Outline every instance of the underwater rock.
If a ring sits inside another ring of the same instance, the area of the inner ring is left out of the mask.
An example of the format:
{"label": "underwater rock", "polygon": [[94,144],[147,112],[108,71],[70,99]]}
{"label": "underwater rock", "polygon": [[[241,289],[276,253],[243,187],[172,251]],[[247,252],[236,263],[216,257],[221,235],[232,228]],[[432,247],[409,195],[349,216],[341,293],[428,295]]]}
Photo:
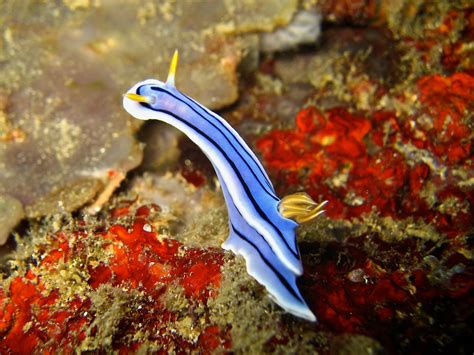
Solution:
{"label": "underwater rock", "polygon": [[269,33],[262,33],[260,36],[260,47],[263,52],[275,52],[293,49],[302,44],[315,44],[320,34],[321,20],[321,16],[318,12],[312,11],[304,10],[296,13],[290,23],[286,27],[278,28],[274,31]]}
{"label": "underwater rock", "polygon": [[[11,90],[5,110],[5,114],[10,124],[23,132],[24,137],[21,141],[13,140],[3,142],[0,147],[3,168],[0,174],[0,191],[17,199],[23,204],[27,217],[38,217],[60,211],[71,211],[92,200],[109,179],[111,171],[125,172],[138,165],[141,160],[141,152],[133,137],[133,132],[125,115],[120,115],[119,104],[113,96],[103,94],[114,89],[108,84],[99,67],[88,61],[69,58],[65,54],[59,71],[55,64],[44,64],[40,74],[23,82],[21,90]],[[36,58],[39,63],[43,58]]]}
{"label": "underwater rock", "polygon": [[377,0],[320,0],[314,5],[322,15],[325,21],[342,24],[361,25],[367,25],[376,18],[381,15],[379,9],[381,5]]}
{"label": "underwater rock", "polygon": [[[98,210],[129,171],[140,163],[142,153],[133,135],[138,127],[136,121],[131,121],[120,105],[120,96],[132,82],[148,77],[163,77],[171,54],[177,47],[181,53],[178,83],[181,90],[212,108],[219,108],[233,103],[237,98],[237,67],[247,46],[245,37],[240,38],[239,34],[251,31],[270,31],[279,26],[287,24],[296,10],[296,0],[276,1],[262,5],[257,2],[249,2],[245,7],[236,2],[196,2],[106,1],[68,1],[56,3],[25,1],[20,3],[4,2],[0,4],[0,194],[22,202],[26,217],[39,217],[59,212],[70,212],[97,198],[91,208]],[[11,223],[2,225],[0,235],[7,235],[15,219]]]}
{"label": "underwater rock", "polygon": [[7,195],[0,195],[0,245],[5,244],[8,238],[10,232],[24,217],[24,211],[21,202]]}
{"label": "underwater rock", "polygon": [[182,137],[182,135],[180,131],[169,125],[159,122],[146,122],[146,127],[138,132],[138,140],[144,143],[143,160],[138,169],[145,171],[158,171],[165,172],[175,167],[176,164],[180,155],[179,142]]}
{"label": "underwater rock", "polygon": [[330,355],[381,355],[385,353],[384,349],[381,344],[372,338],[366,336],[360,335],[341,335],[336,337],[331,341],[330,350]]}
{"label": "underwater rock", "polygon": [[396,47],[393,39],[385,33],[375,29],[363,29],[347,27],[328,28],[321,34],[320,43],[317,48],[307,49],[301,53],[293,52],[281,54],[274,59],[274,73],[285,83],[293,84],[297,83],[312,84],[317,91],[315,98],[319,106],[326,109],[343,105],[354,105],[357,109],[368,110],[379,105],[383,93],[390,87],[395,86],[406,78],[399,68],[399,63],[401,56],[400,50]]}
{"label": "underwater rock", "polygon": [[169,230],[179,242],[189,246],[214,247],[219,248],[227,237],[227,217],[223,197],[218,187],[212,188],[204,184],[196,185],[196,179],[189,175],[191,169],[184,168],[176,174],[167,173],[163,175],[158,175],[151,173],[146,173],[142,176],[134,178],[130,185],[130,195],[139,196],[147,202],[161,206],[161,218],[167,222]]}
{"label": "underwater rock", "polygon": [[[297,285],[320,323],[307,323],[283,312],[247,273],[244,260],[227,253],[218,247],[228,234],[226,210],[212,167],[192,143],[159,126],[144,126],[161,142],[152,148],[163,152],[167,143],[173,148],[146,167],[159,173],[136,174],[95,217],[85,210],[34,221],[18,240],[18,247],[2,268],[0,294],[0,352],[89,352],[304,353],[472,353],[474,299],[473,204],[473,73],[470,65],[473,10],[465,9],[465,1],[428,3],[396,0],[373,19],[374,1],[317,1],[329,5],[324,21],[345,25],[325,30],[321,47],[263,57],[256,75],[241,82],[241,100],[223,113],[262,158],[279,196],[304,189],[316,199],[329,199],[326,216],[298,228],[298,243],[305,271]],[[22,146],[37,128],[25,126],[10,112],[48,114],[39,92],[47,87],[51,110],[76,118],[69,108],[73,95],[82,119],[95,118],[101,127],[112,116],[118,126],[124,121],[114,100],[130,82],[142,79],[158,67],[162,79],[172,48],[149,44],[161,37],[160,26],[183,26],[182,44],[187,47],[183,86],[193,67],[218,73],[217,77],[201,72],[198,79],[227,80],[218,91],[197,85],[195,94],[213,92],[203,101],[217,108],[234,95],[235,66],[250,46],[250,68],[257,68],[257,33],[241,38],[239,31],[269,31],[287,24],[296,10],[296,1],[279,2],[282,7],[261,9],[266,17],[257,22],[260,2],[252,2],[244,9],[230,2],[170,2],[143,1],[140,9],[129,2],[66,0],[63,7],[51,2],[2,2],[2,10],[18,6],[18,18],[33,18],[30,30],[10,23],[0,38],[1,83],[13,83],[0,93],[0,146]],[[87,169],[86,190],[95,192],[117,183],[117,171],[99,171],[108,177],[103,182]],[[78,97],[72,94],[77,83],[61,84],[68,76],[87,88]],[[48,137],[56,137],[61,116],[48,124]],[[20,50],[26,44],[39,51],[35,62]],[[69,58],[65,69],[79,72],[62,76],[63,58]],[[137,129],[132,122],[125,123],[127,135]],[[382,19],[389,19],[389,28],[379,27]],[[42,37],[48,48],[33,43]],[[314,1],[302,1],[302,6],[312,8]],[[112,92],[110,101],[99,93]],[[423,17],[409,16],[413,10]],[[62,103],[63,90],[68,104]]]}

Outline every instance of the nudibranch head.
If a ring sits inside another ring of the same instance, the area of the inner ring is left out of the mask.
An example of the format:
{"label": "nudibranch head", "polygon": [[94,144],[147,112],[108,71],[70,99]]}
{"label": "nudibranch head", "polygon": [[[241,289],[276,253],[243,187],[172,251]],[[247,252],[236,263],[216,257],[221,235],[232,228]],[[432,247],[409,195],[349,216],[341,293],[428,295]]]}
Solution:
{"label": "nudibranch head", "polygon": [[153,118],[142,114],[145,112],[142,108],[154,108],[157,103],[162,99],[166,99],[163,94],[156,90],[159,88],[165,88],[172,91],[175,90],[175,77],[178,60],[178,52],[177,49],[174,53],[170,66],[168,76],[166,83],[153,79],[149,79],[136,84],[132,87],[123,95],[124,97],[123,104],[125,109],[133,116],[138,119],[145,120]]}
{"label": "nudibranch head", "polygon": [[129,89],[123,96],[123,105],[127,112],[136,118],[142,120],[153,118],[143,113],[149,108],[152,107],[158,103],[160,99],[160,93],[151,89],[164,87],[167,85],[159,80],[149,79],[138,83]]}

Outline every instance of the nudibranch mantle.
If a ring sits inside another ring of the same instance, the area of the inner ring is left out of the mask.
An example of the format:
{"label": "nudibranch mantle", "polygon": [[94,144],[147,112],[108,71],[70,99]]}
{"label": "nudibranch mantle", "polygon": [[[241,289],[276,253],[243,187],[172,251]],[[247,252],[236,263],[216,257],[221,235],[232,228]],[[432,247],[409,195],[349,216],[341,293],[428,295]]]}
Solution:
{"label": "nudibranch mantle", "polygon": [[123,104],[126,111],[136,118],[143,120],[154,119],[168,123],[180,130],[198,145],[214,166],[224,194],[228,210],[230,235],[222,246],[245,258],[249,274],[265,287],[281,307],[298,316],[316,322],[316,318],[307,306],[296,285],[296,278],[303,271],[295,234],[297,223],[286,217],[297,216],[309,220],[322,213],[322,204],[317,205],[305,194],[289,195],[283,201],[277,197],[271,182],[258,159],[241,137],[225,120],[175,88],[174,77],[177,61],[177,53],[174,54],[168,79],[166,83],[153,79],[149,79],[135,84],[124,96]]}

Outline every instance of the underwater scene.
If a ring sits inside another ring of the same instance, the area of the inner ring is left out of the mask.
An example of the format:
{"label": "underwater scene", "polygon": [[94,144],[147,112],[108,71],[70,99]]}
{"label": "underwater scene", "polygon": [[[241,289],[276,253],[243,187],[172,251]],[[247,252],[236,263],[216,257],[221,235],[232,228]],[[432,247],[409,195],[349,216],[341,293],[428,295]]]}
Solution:
{"label": "underwater scene", "polygon": [[69,354],[73,353],[162,354],[474,354],[474,2],[465,0],[0,0],[0,354]]}

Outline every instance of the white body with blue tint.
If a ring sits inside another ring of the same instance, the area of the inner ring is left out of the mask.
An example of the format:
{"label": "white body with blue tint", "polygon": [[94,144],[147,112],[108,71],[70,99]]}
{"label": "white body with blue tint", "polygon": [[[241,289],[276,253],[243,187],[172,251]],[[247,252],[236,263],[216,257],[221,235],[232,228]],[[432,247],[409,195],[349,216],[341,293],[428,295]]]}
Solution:
{"label": "white body with blue tint", "polygon": [[[295,235],[296,222],[285,217],[279,212],[280,199],[276,196],[270,180],[253,152],[238,134],[225,120],[177,90],[174,85],[174,69],[172,69],[166,83],[151,79],[136,84],[126,94],[123,102],[124,108],[134,117],[143,120],[154,119],[169,123],[187,135],[193,142],[197,144],[213,164],[222,187],[228,209],[230,234],[222,246],[245,258],[249,274],[265,287],[281,307],[298,316],[313,321],[317,320],[306,304],[296,285],[296,276],[302,275],[302,266]],[[291,212],[301,214],[301,206],[290,205]],[[322,211],[315,211],[313,204],[311,215],[318,215]],[[308,213],[308,207],[303,210]]]}

